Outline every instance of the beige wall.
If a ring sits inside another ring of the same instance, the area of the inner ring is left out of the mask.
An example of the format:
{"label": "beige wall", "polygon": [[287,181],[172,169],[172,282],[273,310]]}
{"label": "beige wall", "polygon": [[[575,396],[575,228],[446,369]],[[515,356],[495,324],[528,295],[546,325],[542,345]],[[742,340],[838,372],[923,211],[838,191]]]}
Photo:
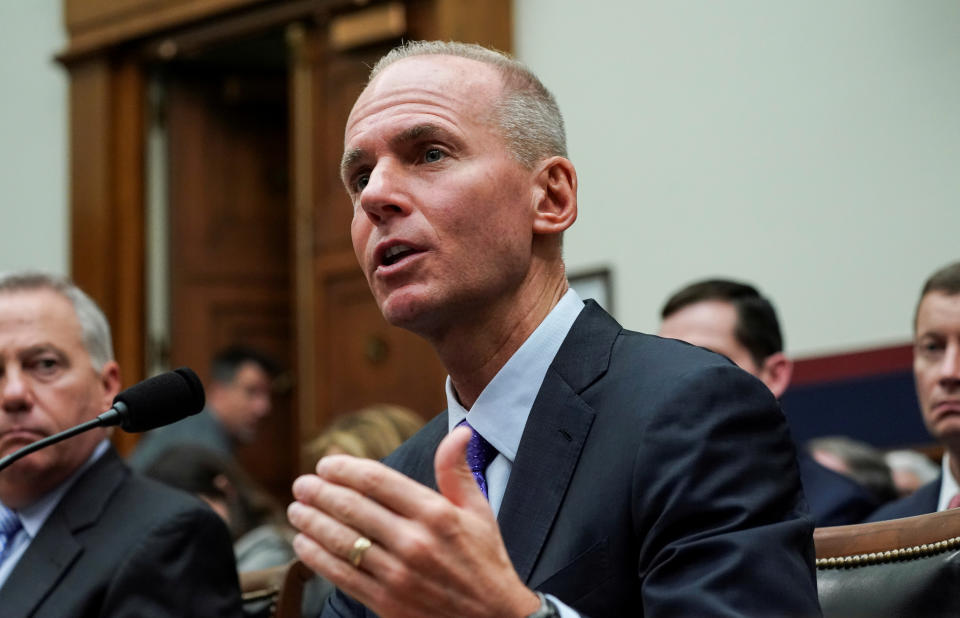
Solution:
{"label": "beige wall", "polygon": [[67,196],[66,187],[67,165],[67,84],[65,74],[53,61],[53,55],[64,46],[65,38],[60,15],[62,0],[0,0],[0,119],[0,270],[37,268],[64,274],[68,270]]}
{"label": "beige wall", "polygon": [[[581,177],[581,215],[566,241],[571,271],[607,265],[613,267],[617,315],[629,328],[656,329],[658,308],[667,294],[685,281],[709,275],[739,276],[757,283],[775,299],[785,323],[789,348],[800,355],[902,342],[909,337],[910,314],[920,282],[934,268],[960,256],[960,3],[950,0],[812,0],[807,2],[638,0],[516,0],[516,53],[536,70],[556,94],[567,119],[571,154]],[[66,273],[68,256],[66,218],[66,80],[51,58],[64,44],[59,0],[0,0],[0,85],[0,196],[0,269],[38,267]]]}
{"label": "beige wall", "polygon": [[614,270],[617,317],[629,328],[656,330],[658,310],[667,295],[685,282],[710,275],[737,276],[759,284],[778,304],[789,348],[800,355],[902,342],[909,338],[912,309],[922,280],[935,268],[960,256],[960,4],[953,0],[651,1],[516,0],[516,51],[554,91],[567,120],[570,151],[580,175],[580,219],[566,240],[570,270],[609,264]]}

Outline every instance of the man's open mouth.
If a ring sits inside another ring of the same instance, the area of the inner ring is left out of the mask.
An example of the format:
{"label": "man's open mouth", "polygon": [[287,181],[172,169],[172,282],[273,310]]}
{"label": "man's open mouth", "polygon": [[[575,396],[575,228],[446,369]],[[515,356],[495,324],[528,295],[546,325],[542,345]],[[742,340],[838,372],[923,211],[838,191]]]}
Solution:
{"label": "man's open mouth", "polygon": [[407,245],[399,244],[390,247],[384,252],[382,260],[382,265],[386,266],[390,266],[417,252]]}

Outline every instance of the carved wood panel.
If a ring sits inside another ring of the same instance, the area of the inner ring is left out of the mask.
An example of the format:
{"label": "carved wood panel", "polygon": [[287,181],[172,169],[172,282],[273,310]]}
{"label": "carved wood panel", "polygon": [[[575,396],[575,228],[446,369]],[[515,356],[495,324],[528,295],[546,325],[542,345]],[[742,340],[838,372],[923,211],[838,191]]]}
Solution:
{"label": "carved wood panel", "polygon": [[315,352],[317,363],[316,388],[318,393],[316,421],[307,430],[315,434],[336,415],[376,403],[389,403],[403,405],[413,409],[427,420],[445,408],[444,379],[446,374],[433,349],[425,340],[409,332],[389,325],[383,318],[352,252],[327,255],[317,261],[317,332]]}
{"label": "carved wood panel", "polygon": [[[290,295],[289,204],[286,73],[203,65],[168,67],[168,94],[166,110],[169,151],[171,306],[171,362],[191,365],[206,379],[209,357],[221,347],[234,343],[249,344],[271,355],[288,371],[292,363],[293,349]],[[289,445],[297,443],[296,424],[289,390],[275,395],[273,411],[254,443],[237,453],[242,466],[277,495],[286,496],[297,464]]]}
{"label": "carved wood panel", "polygon": [[[143,91],[148,62],[175,60],[208,46],[287,24],[293,52],[282,76],[251,73],[231,83],[225,76],[179,73],[182,89],[172,89],[167,110],[170,145],[172,359],[206,372],[207,358],[220,344],[240,338],[265,348],[297,371],[296,413],[274,415],[279,423],[245,459],[272,487],[287,490],[294,466],[280,483],[281,469],[295,458],[300,443],[334,414],[375,399],[399,401],[430,415],[442,406],[442,369],[424,342],[385,325],[354,263],[349,242],[350,207],[340,185],[338,170],[345,119],[372,63],[392,41],[349,38],[330,49],[327,34],[332,18],[397,2],[338,0],[63,0],[70,42],[60,57],[71,73],[71,162],[72,270],[79,283],[93,292],[119,330],[116,342],[128,383],[142,377],[144,365],[145,286],[143,216]],[[461,39],[511,49],[510,0],[404,0],[406,38]],[[395,34],[398,12],[391,8],[389,23],[377,32]],[[121,243],[100,242],[114,230]],[[294,190],[284,184],[292,176]],[[171,63],[165,70],[184,69]]]}

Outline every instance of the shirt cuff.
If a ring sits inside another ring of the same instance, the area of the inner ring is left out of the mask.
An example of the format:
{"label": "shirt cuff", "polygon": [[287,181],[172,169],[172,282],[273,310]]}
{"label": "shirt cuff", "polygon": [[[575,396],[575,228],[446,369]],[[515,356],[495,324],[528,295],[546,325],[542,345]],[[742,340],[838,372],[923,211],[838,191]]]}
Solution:
{"label": "shirt cuff", "polygon": [[544,596],[548,598],[557,608],[561,617],[562,618],[580,618],[580,614],[565,604],[553,595],[545,594]]}

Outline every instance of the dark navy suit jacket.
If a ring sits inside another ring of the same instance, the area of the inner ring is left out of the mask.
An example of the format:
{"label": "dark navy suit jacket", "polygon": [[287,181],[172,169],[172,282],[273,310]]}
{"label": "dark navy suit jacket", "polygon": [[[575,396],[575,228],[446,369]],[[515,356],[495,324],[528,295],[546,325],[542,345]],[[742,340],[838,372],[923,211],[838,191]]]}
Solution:
{"label": "dark navy suit jacket", "polygon": [[[498,517],[505,544],[519,577],[531,588],[554,595],[586,616],[806,616],[819,614],[813,566],[812,524],[801,493],[794,448],[777,402],[763,384],[722,357],[684,343],[627,331],[594,303],[588,302],[549,368],[527,421]],[[385,461],[425,485],[435,487],[432,456],[447,431],[447,416],[444,412]],[[324,616],[363,616],[371,613],[339,592],[325,608]]]}
{"label": "dark navy suit jacket", "polygon": [[887,504],[876,510],[866,521],[871,522],[902,518],[937,512],[942,476],[916,490],[913,494]]}
{"label": "dark navy suit jacket", "polygon": [[38,532],[0,590],[0,617],[22,617],[77,618],[107,616],[206,617],[241,616],[239,587],[229,534],[222,520],[197,498],[134,475],[111,447],[69,489]]}
{"label": "dark navy suit jacket", "polygon": [[817,527],[832,526],[860,523],[879,507],[880,503],[867,489],[852,479],[823,466],[816,461],[804,450],[799,450],[798,457],[801,482],[808,502],[811,514]]}

